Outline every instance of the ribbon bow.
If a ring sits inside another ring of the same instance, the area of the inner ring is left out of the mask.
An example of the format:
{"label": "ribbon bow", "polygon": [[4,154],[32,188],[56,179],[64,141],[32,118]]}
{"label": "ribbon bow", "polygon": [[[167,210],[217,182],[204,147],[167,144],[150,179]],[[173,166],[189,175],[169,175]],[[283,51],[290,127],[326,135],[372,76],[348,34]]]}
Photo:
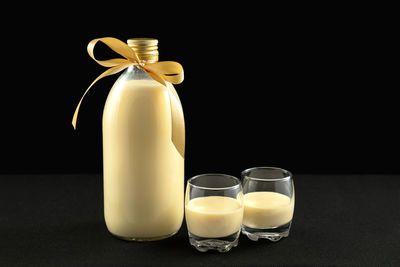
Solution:
{"label": "ribbon bow", "polygon": [[[104,67],[111,67],[97,77],[87,89],[81,98],[77,106],[73,117],[72,124],[75,130],[76,127],[77,118],[80,106],[83,99],[92,86],[99,80],[104,77],[118,73],[132,65],[136,65],[144,71],[155,80],[167,87],[166,81],[177,85],[183,81],[183,67],[177,62],[172,61],[152,62],[142,62],[138,57],[131,47],[130,47],[125,43],[115,38],[109,37],[93,39],[88,45],[87,49],[91,58]],[[100,41],[105,44],[118,54],[125,58],[115,58],[107,60],[97,60],[94,55],[93,51],[96,43]]]}

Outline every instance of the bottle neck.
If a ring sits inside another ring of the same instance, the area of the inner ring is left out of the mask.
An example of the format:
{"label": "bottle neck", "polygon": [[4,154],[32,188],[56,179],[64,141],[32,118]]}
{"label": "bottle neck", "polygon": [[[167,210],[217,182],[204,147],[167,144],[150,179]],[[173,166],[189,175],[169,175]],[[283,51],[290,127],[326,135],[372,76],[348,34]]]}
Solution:
{"label": "bottle neck", "polygon": [[153,38],[130,38],[132,39],[128,39],[127,43],[129,47],[131,47],[141,61],[145,61],[150,63],[158,61],[158,40]]}

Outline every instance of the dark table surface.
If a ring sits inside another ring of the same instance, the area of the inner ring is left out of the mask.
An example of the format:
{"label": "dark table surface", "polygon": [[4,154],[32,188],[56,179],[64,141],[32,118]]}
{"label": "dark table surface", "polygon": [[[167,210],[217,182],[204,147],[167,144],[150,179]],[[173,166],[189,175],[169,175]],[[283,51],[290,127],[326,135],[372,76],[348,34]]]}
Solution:
{"label": "dark table surface", "polygon": [[189,246],[185,223],[176,235],[166,240],[143,243],[120,241],[107,232],[103,217],[102,175],[46,175],[0,175],[0,266],[208,266],[263,266],[324,265],[339,266],[346,265],[369,266],[400,266],[400,176],[388,175],[295,175],[296,201],[295,214],[290,236],[276,243],[266,241],[252,242],[242,235],[239,242],[239,246],[224,254],[213,252],[202,253]]}

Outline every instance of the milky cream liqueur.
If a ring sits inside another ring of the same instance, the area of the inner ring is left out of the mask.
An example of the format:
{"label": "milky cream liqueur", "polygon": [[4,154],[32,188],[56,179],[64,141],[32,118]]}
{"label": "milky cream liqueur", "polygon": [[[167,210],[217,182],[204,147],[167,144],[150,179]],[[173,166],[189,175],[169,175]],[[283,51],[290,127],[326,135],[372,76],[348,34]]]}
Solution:
{"label": "milky cream liqueur", "polygon": [[229,197],[219,196],[208,196],[206,197],[201,197],[195,198],[189,201],[186,206],[186,221],[189,232],[200,237],[207,237],[212,238],[225,237],[233,234],[239,231],[242,224],[243,212],[243,207],[240,201]]}
{"label": "milky cream liqueur", "polygon": [[264,229],[277,227],[285,224],[291,221],[293,216],[294,208],[294,199],[295,198],[291,199],[286,195],[275,192],[252,192],[244,195],[244,211],[243,224],[248,227],[255,228]]}
{"label": "milky cream liqueur", "polygon": [[181,225],[184,213],[184,159],[182,150],[184,150],[184,120],[180,100],[173,86],[168,83],[167,87],[155,81],[135,66],[130,66],[116,82],[110,92],[106,102],[103,114],[103,155],[104,177],[104,214],[107,227],[110,232],[119,237],[130,240],[152,240],[165,238],[177,232]]}

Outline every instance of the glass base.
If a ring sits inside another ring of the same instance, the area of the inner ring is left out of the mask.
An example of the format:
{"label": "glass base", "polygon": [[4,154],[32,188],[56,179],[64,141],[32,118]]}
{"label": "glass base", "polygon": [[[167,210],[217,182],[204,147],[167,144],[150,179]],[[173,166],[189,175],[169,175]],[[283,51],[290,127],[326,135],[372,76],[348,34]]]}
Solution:
{"label": "glass base", "polygon": [[199,237],[189,232],[189,241],[191,245],[195,247],[198,251],[203,252],[205,252],[209,250],[216,250],[220,252],[228,252],[232,247],[236,247],[238,244],[239,239],[240,231],[228,236],[219,238],[205,238]]}
{"label": "glass base", "polygon": [[266,229],[251,228],[244,225],[242,225],[242,233],[246,235],[249,239],[253,241],[257,241],[260,239],[267,239],[271,241],[276,242],[283,238],[284,237],[288,237],[291,224],[291,220],[290,222],[284,225],[278,227]]}
{"label": "glass base", "polygon": [[178,232],[175,232],[167,235],[155,237],[129,237],[119,236],[112,233],[111,234],[116,237],[123,240],[128,241],[137,241],[142,242],[151,241],[155,241],[165,239],[172,236],[176,234]]}

